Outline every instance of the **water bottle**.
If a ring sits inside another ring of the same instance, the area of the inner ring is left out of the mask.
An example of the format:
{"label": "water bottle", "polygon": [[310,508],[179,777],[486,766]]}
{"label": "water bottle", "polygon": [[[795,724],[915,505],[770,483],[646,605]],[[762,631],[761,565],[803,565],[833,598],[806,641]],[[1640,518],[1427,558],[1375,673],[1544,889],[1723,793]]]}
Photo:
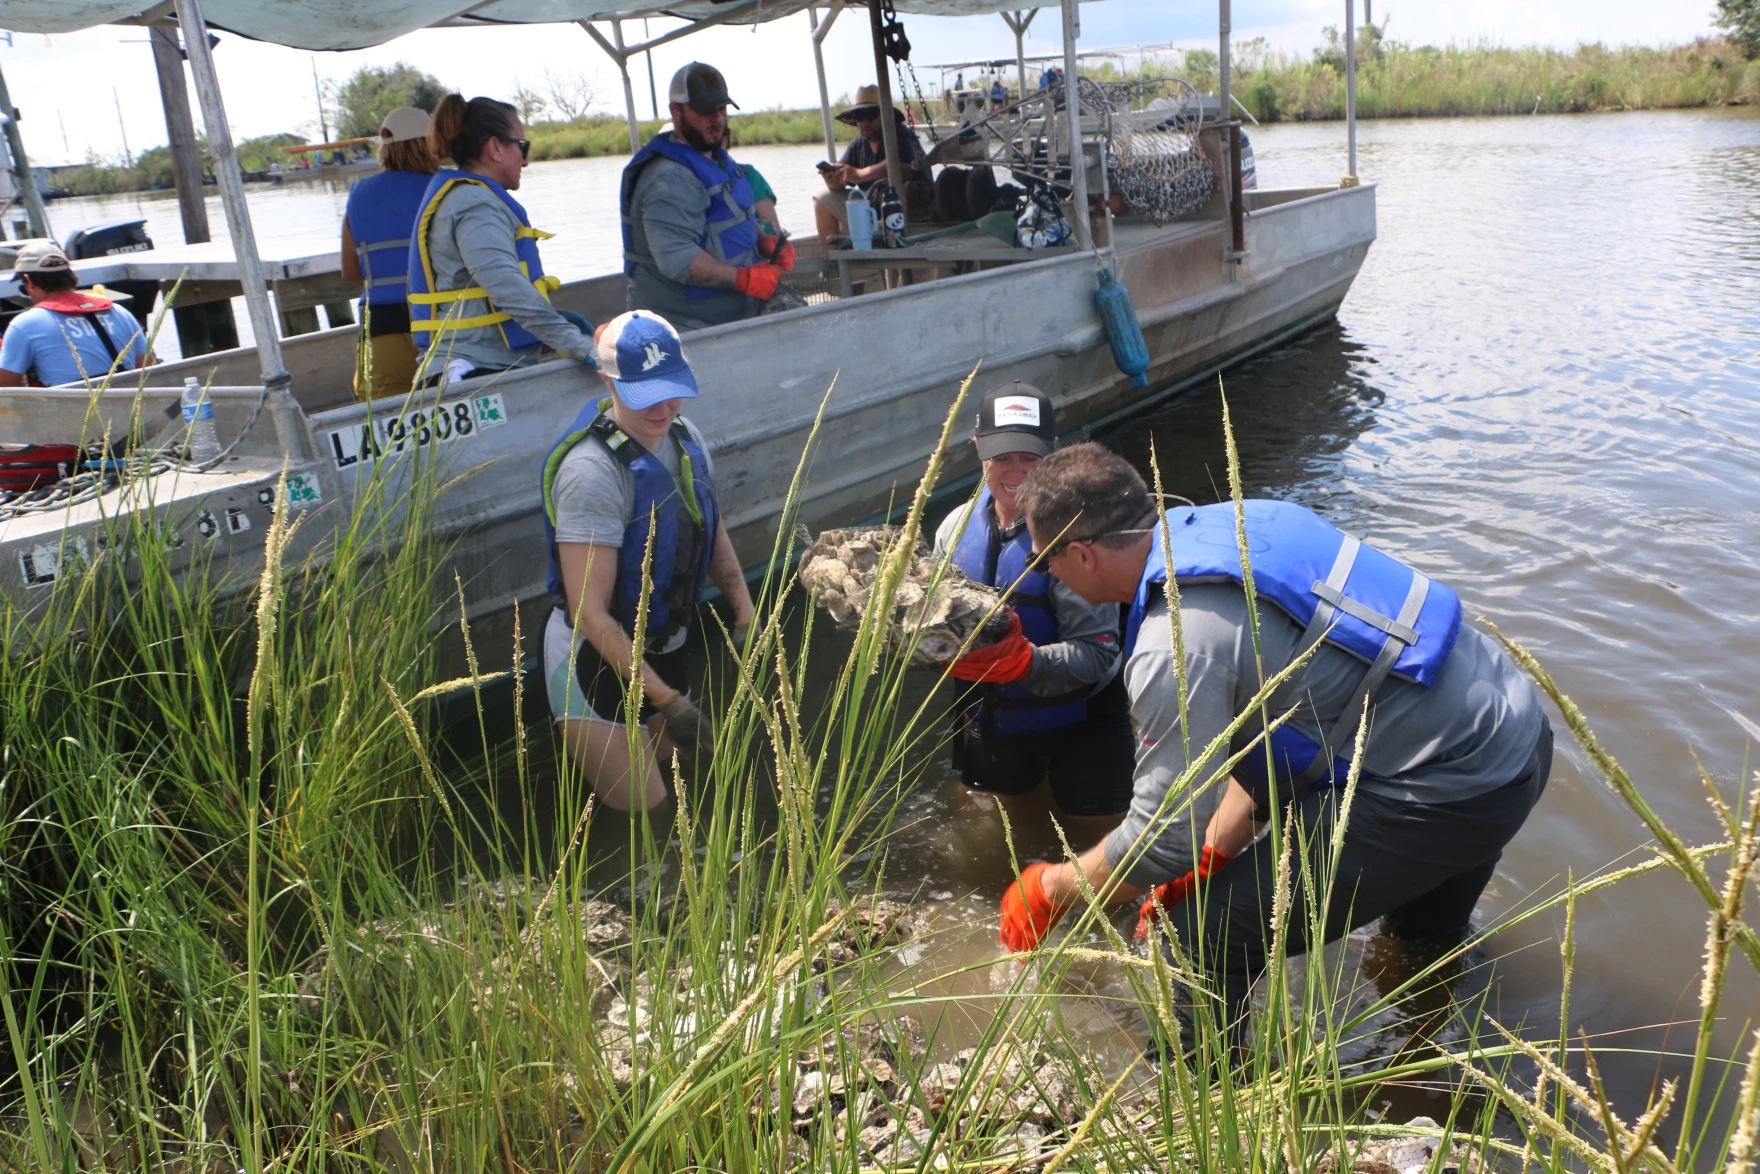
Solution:
{"label": "water bottle", "polygon": [[880,212],[883,244],[888,248],[899,248],[904,246],[906,231],[906,213],[902,202],[896,190],[888,184],[882,190]]}
{"label": "water bottle", "polygon": [[181,400],[183,418],[189,431],[189,457],[191,462],[199,465],[208,463],[218,457],[221,450],[215,426],[213,406],[198,378],[192,376],[186,378]]}
{"label": "water bottle", "polygon": [[873,210],[861,188],[850,188],[846,206],[852,248],[856,250],[871,250],[875,225]]}

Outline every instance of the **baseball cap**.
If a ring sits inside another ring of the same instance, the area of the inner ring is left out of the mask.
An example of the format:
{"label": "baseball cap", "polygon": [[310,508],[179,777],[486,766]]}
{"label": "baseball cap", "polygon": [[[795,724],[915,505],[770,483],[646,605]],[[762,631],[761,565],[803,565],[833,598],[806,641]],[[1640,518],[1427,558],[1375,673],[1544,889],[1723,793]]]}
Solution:
{"label": "baseball cap", "polygon": [[728,106],[740,107],[729,98],[724,77],[715,67],[699,62],[691,62],[674,73],[669,90],[669,102],[687,105],[698,114],[709,115]]}
{"label": "baseball cap", "polygon": [[671,398],[696,398],[699,393],[694,375],[683,353],[678,333],[666,320],[648,311],[629,311],[609,321],[598,337],[595,356],[600,370],[612,379],[620,397],[631,409],[644,409]]}
{"label": "baseball cap", "polygon": [[974,436],[979,458],[987,460],[1015,451],[1044,456],[1054,450],[1057,433],[1054,410],[1050,398],[1037,387],[1021,380],[994,387],[985,395],[981,404]]}
{"label": "baseball cap", "polygon": [[428,113],[414,107],[402,106],[391,110],[384,116],[379,134],[382,143],[407,141],[426,137],[429,131],[430,117]]}
{"label": "baseball cap", "polygon": [[25,245],[18,250],[12,269],[18,273],[44,273],[65,271],[71,269],[71,263],[63,250],[51,241],[36,241]]}

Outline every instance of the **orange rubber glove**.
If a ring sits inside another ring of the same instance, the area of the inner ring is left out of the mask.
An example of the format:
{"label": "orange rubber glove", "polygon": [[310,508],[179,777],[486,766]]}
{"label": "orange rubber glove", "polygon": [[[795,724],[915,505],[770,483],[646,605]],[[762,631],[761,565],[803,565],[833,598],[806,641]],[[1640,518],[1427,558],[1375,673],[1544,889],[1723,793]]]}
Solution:
{"label": "orange rubber glove", "polygon": [[952,663],[947,674],[961,681],[1000,684],[1018,681],[1031,669],[1034,647],[1023,635],[1018,614],[1011,611],[1008,633],[997,642],[972,651]]}
{"label": "orange rubber glove", "polygon": [[755,265],[738,268],[736,272],[735,288],[737,292],[765,301],[774,296],[779,286],[783,270],[777,265],[770,262],[763,262]]}
{"label": "orange rubber glove", "polygon": [[1014,952],[1034,950],[1067,910],[1053,905],[1043,888],[1043,874],[1051,865],[1042,862],[1030,865],[1021,872],[1019,880],[1008,888],[1001,901],[1001,924],[999,939],[1002,945]]}
{"label": "orange rubber glove", "polygon": [[1170,910],[1188,898],[1201,880],[1206,880],[1228,864],[1232,857],[1206,844],[1201,850],[1196,867],[1181,877],[1154,887],[1142,902],[1134,935],[1137,940],[1146,940],[1150,935],[1153,924],[1160,917],[1154,901],[1158,897],[1162,908]]}
{"label": "orange rubber glove", "polygon": [[786,236],[772,235],[762,232],[758,238],[757,246],[759,253],[783,271],[791,271],[795,265],[795,248]]}

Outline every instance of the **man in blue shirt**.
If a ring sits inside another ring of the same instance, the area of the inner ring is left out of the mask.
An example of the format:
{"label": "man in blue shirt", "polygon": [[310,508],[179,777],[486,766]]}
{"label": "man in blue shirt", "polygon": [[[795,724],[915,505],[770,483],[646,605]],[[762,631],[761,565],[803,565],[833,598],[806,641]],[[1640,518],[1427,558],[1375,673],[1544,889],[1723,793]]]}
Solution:
{"label": "man in blue shirt", "polygon": [[29,297],[33,306],[17,316],[6,329],[0,348],[0,387],[51,386],[101,380],[113,371],[145,367],[156,361],[133,314],[103,297],[77,291],[77,278],[65,253],[51,242],[38,242],[20,249],[13,269],[19,292]]}

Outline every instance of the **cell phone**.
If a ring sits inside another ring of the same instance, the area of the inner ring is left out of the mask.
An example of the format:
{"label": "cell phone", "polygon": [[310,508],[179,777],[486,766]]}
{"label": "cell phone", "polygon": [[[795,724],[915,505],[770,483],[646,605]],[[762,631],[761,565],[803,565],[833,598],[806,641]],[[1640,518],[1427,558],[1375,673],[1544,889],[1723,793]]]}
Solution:
{"label": "cell phone", "polygon": [[832,170],[835,165],[825,160],[819,160],[816,164],[817,170],[823,173]]}

